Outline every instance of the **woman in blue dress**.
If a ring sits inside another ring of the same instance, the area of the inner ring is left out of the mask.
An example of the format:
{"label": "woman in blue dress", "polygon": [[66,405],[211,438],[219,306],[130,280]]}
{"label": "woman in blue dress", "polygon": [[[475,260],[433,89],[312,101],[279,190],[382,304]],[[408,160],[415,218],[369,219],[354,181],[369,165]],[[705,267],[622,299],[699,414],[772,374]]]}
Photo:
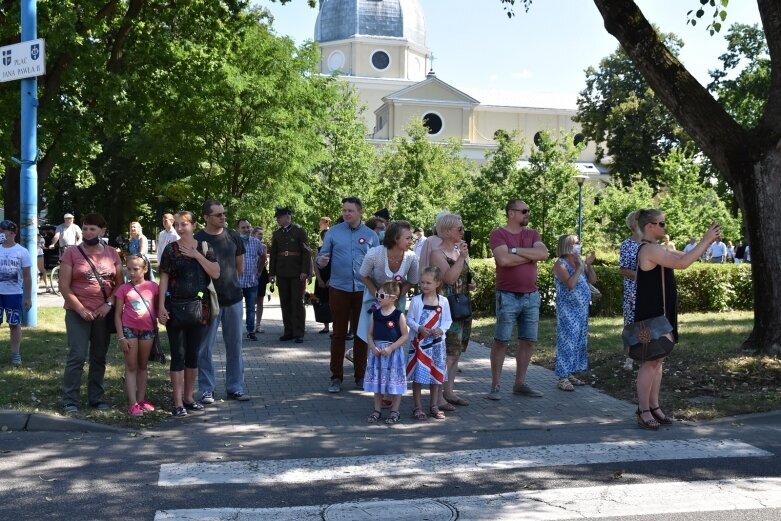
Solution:
{"label": "woman in blue dress", "polygon": [[592,267],[595,257],[593,252],[584,260],[573,251],[578,235],[569,234],[559,237],[556,251],[558,258],[553,269],[556,293],[557,332],[555,374],[559,379],[557,387],[564,391],[574,391],[574,385],[585,385],[572,373],[588,370],[588,313],[591,294],[589,284],[596,282],[596,275]]}
{"label": "woman in blue dress", "polygon": [[[631,211],[626,218],[626,225],[632,232],[631,236],[623,241],[620,246],[619,261],[619,267],[618,272],[623,278],[623,308],[624,326],[634,323],[636,292],[637,258],[642,239],[642,235],[638,227],[637,218],[639,211]],[[633,359],[626,357],[623,368],[629,371],[633,370]]]}

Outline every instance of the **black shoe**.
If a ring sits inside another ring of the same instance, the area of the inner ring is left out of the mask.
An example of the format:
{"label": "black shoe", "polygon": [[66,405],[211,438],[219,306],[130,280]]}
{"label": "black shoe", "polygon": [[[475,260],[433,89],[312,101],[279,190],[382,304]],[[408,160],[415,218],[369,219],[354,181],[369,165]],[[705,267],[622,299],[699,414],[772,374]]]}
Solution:
{"label": "black shoe", "polygon": [[186,410],[191,411],[201,411],[205,409],[204,405],[198,402],[193,402],[189,403],[183,402],[183,405]]}
{"label": "black shoe", "polygon": [[284,335],[278,338],[281,341],[288,341],[293,339],[294,337],[291,335]]}
{"label": "black shoe", "polygon": [[248,332],[247,338],[252,341],[256,341],[258,340],[256,335],[254,332],[250,332],[249,334]]}
{"label": "black shoe", "polygon": [[241,391],[237,391],[237,392],[230,393],[230,391],[227,395],[228,399],[230,399],[240,401],[249,401],[250,397],[242,392]]}
{"label": "black shoe", "polygon": [[172,413],[173,416],[178,417],[182,417],[187,416],[187,412],[185,408],[183,407],[174,407]]}
{"label": "black shoe", "polygon": [[304,342],[303,337],[296,337],[294,341],[296,342],[294,343],[299,343],[299,344]]}

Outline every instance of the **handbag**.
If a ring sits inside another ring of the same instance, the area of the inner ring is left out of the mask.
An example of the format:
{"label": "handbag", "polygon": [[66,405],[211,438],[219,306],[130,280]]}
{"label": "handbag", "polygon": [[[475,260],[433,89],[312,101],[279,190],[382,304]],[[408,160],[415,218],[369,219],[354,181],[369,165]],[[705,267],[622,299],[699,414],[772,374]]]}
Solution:
{"label": "handbag", "polygon": [[[211,277],[207,289],[209,294],[210,312],[210,320],[212,321],[216,319],[219,315],[220,307],[215,287]],[[205,256],[208,251],[209,247],[209,243],[206,241],[202,241],[202,249]]]}
{"label": "handbag", "polygon": [[132,281],[129,282],[141,299],[149,314],[153,321],[155,334],[153,340],[152,346],[150,350],[148,360],[154,362],[159,362],[162,364],[166,364],[166,358],[163,352],[159,334],[159,329],[157,326],[157,317],[152,313],[150,308],[146,301],[133,283]]}
{"label": "handbag", "polygon": [[468,319],[472,316],[472,309],[470,297],[468,294],[461,293],[457,293],[447,296],[452,320],[457,321]]}
{"label": "handbag", "polygon": [[185,327],[201,324],[203,307],[202,298],[197,296],[192,298],[182,299],[178,299],[170,298],[168,301],[169,313],[176,326]]}
{"label": "handbag", "polygon": [[602,294],[598,288],[592,284],[588,283],[591,294],[591,301],[595,301],[599,300],[602,296]]}
{"label": "handbag", "polygon": [[[96,279],[100,287],[101,292],[105,302],[110,303],[109,297],[104,288],[104,280],[97,270],[94,264],[84,251],[81,246],[77,246],[78,250],[89,264]],[[112,304],[111,307],[111,311],[103,318],[105,322],[105,326],[109,334],[116,334],[116,326],[114,318],[114,309]]]}
{"label": "handbag", "polygon": [[664,267],[662,267],[661,273],[662,281],[663,315],[635,322],[624,327],[622,336],[627,355],[634,360],[639,362],[655,360],[668,356],[674,347],[674,343],[670,336],[673,328],[666,316],[666,301],[664,275]]}

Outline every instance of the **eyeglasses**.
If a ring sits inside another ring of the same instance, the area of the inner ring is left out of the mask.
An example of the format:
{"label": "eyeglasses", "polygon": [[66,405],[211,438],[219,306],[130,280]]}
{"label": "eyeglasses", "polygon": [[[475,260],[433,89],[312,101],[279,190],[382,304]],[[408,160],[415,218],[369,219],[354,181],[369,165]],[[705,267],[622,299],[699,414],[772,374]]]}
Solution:
{"label": "eyeglasses", "polygon": [[659,221],[657,222],[651,222],[651,224],[654,224],[664,228],[666,224],[665,221]]}
{"label": "eyeglasses", "polygon": [[375,292],[375,298],[378,300],[383,300],[391,297],[395,295],[391,294],[390,294],[383,292],[377,291],[379,292]]}
{"label": "eyeglasses", "polygon": [[526,214],[527,214],[531,211],[527,208],[521,209],[511,208],[507,211],[512,211],[519,212],[525,215]]}

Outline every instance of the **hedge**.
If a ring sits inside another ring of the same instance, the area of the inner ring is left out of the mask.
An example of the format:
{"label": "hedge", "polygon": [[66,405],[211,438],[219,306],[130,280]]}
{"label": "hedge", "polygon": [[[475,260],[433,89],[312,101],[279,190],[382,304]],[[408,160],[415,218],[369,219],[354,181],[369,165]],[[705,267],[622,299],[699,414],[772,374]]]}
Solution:
{"label": "hedge", "polygon": [[[684,270],[676,270],[679,312],[717,312],[729,310],[753,310],[753,298],[750,265],[718,264],[698,263]],[[622,315],[623,297],[623,278],[618,274],[617,266],[594,265],[598,278],[597,286],[602,294],[602,298],[591,305],[591,316],[618,316]],[[477,287],[472,293],[473,307],[478,315],[495,315],[495,266],[494,259],[489,259],[471,259],[470,264]],[[541,314],[545,316],[555,316],[555,292],[552,269],[554,260],[549,260],[538,264],[538,285],[541,295]]]}

